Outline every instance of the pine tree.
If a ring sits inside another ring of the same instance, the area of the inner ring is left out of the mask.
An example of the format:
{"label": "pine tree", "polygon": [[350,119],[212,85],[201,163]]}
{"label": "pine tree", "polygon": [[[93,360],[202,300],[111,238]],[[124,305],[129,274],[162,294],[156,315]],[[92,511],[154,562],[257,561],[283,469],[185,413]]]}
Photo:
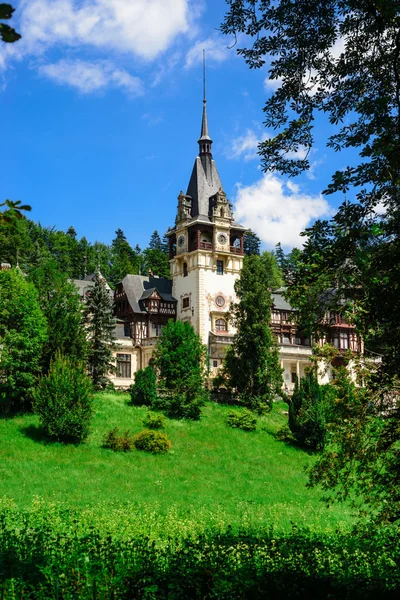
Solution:
{"label": "pine tree", "polygon": [[270,407],[273,400],[277,395],[282,395],[282,370],[279,365],[279,359],[278,348],[270,328],[272,298],[269,290],[271,282],[261,258],[255,254],[245,258],[240,278],[235,282],[235,290],[239,302],[232,307],[230,317],[237,330],[232,346],[228,350],[224,361],[223,374],[227,379],[229,387],[236,389],[241,403],[251,409],[262,411]]}
{"label": "pine tree", "polygon": [[124,233],[121,229],[116,229],[116,236],[112,242],[111,247],[111,258],[112,262],[111,266],[110,281],[114,286],[128,274],[138,274],[139,270],[139,258],[136,252],[131,247]]}
{"label": "pine tree", "polygon": [[143,266],[145,273],[151,271],[156,276],[170,278],[170,272],[168,250],[165,242],[162,241],[157,230],[153,232],[150,240],[149,245],[144,251],[144,264]]}
{"label": "pine tree", "polygon": [[244,237],[244,251],[245,255],[249,256],[254,254],[256,255],[260,255],[260,251],[261,241],[257,234],[250,229],[245,232]]}
{"label": "pine tree", "polygon": [[94,286],[87,294],[85,310],[85,316],[89,341],[89,348],[88,359],[89,373],[92,378],[95,389],[101,389],[105,387],[108,381],[107,375],[115,369],[112,359],[114,351],[117,347],[115,340],[115,319],[113,315],[113,301],[111,295],[107,289],[105,280],[97,274],[94,280]]}

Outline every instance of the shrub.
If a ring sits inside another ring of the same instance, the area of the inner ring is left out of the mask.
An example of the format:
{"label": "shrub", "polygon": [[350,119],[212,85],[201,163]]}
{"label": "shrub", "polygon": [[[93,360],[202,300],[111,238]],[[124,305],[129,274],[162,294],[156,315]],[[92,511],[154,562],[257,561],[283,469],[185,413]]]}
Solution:
{"label": "shrub", "polygon": [[169,418],[176,419],[185,419],[198,420],[201,415],[201,409],[204,404],[206,395],[206,391],[200,388],[195,387],[182,390],[178,389],[174,391],[166,390],[161,391],[153,407],[164,412]]}
{"label": "shrub", "polygon": [[153,367],[149,366],[136,372],[134,383],[130,389],[131,399],[131,403],[136,406],[143,406],[141,405],[152,407],[157,398],[156,382],[156,378]]}
{"label": "shrub", "polygon": [[298,443],[315,450],[319,450],[324,448],[327,431],[327,424],[331,421],[333,410],[333,392],[331,386],[323,386],[319,385],[316,375],[310,370],[299,382],[296,380],[294,392],[289,405],[289,426],[292,433]]}
{"label": "shrub", "polygon": [[254,431],[256,428],[257,422],[256,418],[251,411],[246,409],[243,409],[239,411],[233,411],[229,412],[226,421],[229,426],[233,428],[238,428],[247,431]]}
{"label": "shrub", "polygon": [[134,441],[134,445],[136,449],[141,450],[148,452],[155,453],[167,453],[171,446],[171,442],[164,433],[157,431],[146,429],[141,432],[135,436]]}
{"label": "shrub", "polygon": [[134,439],[130,434],[129,430],[128,430],[121,434],[119,434],[119,429],[116,427],[106,434],[103,439],[103,447],[114,451],[118,451],[127,452],[132,450],[134,446]]}
{"label": "shrub", "polygon": [[37,387],[34,392],[34,411],[39,417],[41,425],[48,436],[53,439],[64,442],[80,442],[86,439],[90,430],[90,425],[93,413],[93,406],[92,383],[86,373],[85,366],[81,363],[73,363],[71,359],[58,354],[51,363],[48,375],[41,378]]}
{"label": "shrub", "polygon": [[165,418],[162,414],[158,414],[153,412],[148,412],[146,416],[143,421],[143,425],[149,429],[157,429],[164,428],[166,423],[166,419]]}

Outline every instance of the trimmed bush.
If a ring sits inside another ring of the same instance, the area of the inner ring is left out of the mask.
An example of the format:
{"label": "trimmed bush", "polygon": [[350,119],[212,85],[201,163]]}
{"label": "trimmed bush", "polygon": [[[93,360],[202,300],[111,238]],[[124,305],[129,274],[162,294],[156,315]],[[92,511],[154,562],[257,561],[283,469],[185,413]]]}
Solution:
{"label": "trimmed bush", "polygon": [[92,383],[86,373],[85,366],[59,354],[51,363],[48,375],[41,378],[37,387],[34,391],[34,411],[39,417],[41,425],[47,436],[57,441],[78,443],[84,441],[88,436],[90,429],[90,425],[93,414],[93,406]]}
{"label": "trimmed bush", "polygon": [[226,421],[230,427],[235,428],[241,429],[247,431],[254,431],[256,428],[257,422],[256,418],[250,410],[246,409],[243,409],[239,411],[233,411],[229,412]]}
{"label": "trimmed bush", "polygon": [[136,449],[157,454],[162,453],[167,453],[171,447],[171,443],[166,434],[162,432],[146,429],[141,432],[135,436],[134,440],[134,444]]}
{"label": "trimmed bush", "polygon": [[136,406],[147,406],[151,407],[157,399],[156,380],[155,372],[151,366],[149,366],[136,372],[134,384],[130,387],[131,403]]}
{"label": "trimmed bush", "polygon": [[121,434],[120,435],[119,430],[116,426],[115,428],[109,431],[104,437],[102,446],[107,449],[114,450],[112,451],[128,452],[132,450],[134,446],[134,438],[130,435],[130,431],[128,430]]}
{"label": "trimmed bush", "polygon": [[148,412],[146,416],[143,421],[143,425],[149,429],[160,429],[165,427],[166,421],[165,417],[161,414],[159,414],[152,412]]}

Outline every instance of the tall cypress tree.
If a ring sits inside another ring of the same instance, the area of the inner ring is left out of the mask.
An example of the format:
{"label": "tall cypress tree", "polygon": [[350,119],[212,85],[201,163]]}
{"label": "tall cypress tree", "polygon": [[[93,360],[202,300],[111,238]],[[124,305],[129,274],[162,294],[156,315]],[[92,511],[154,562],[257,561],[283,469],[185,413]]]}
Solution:
{"label": "tall cypress tree", "polygon": [[108,374],[112,372],[115,368],[112,360],[113,352],[117,347],[115,340],[115,319],[113,315],[113,300],[107,288],[105,279],[98,274],[94,278],[94,286],[88,293],[86,298],[85,315],[89,340],[89,346],[88,361],[89,373],[92,378],[95,389],[101,389],[105,387],[108,381]]}
{"label": "tall cypress tree", "polygon": [[227,378],[230,387],[236,389],[241,402],[251,409],[262,411],[270,407],[275,395],[282,395],[282,370],[279,365],[279,352],[270,327],[271,310],[272,300],[270,290],[270,277],[261,258],[256,255],[245,257],[240,279],[235,282],[235,292],[240,302],[233,305],[230,315],[231,320],[237,329],[232,345],[228,350],[224,362],[223,373]]}

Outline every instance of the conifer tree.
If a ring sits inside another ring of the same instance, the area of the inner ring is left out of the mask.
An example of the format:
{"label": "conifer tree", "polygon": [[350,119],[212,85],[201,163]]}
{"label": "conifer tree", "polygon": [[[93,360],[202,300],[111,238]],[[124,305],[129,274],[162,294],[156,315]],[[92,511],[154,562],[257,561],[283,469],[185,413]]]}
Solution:
{"label": "conifer tree", "polygon": [[95,389],[101,389],[105,387],[108,381],[107,375],[115,369],[112,359],[114,351],[117,347],[115,340],[115,319],[113,315],[113,300],[107,288],[105,279],[98,273],[94,280],[94,286],[88,293],[86,299],[85,314],[89,343],[88,361],[89,373],[92,378]]}
{"label": "conifer tree", "polygon": [[168,250],[165,240],[162,241],[157,230],[152,234],[148,248],[145,249],[144,253],[144,264],[143,266],[146,273],[150,271],[155,275],[162,277],[170,278],[170,272]]}
{"label": "conifer tree", "polygon": [[87,336],[83,321],[83,308],[81,300],[74,285],[67,280],[67,275],[59,270],[54,259],[50,259],[30,272],[29,279],[34,283],[39,295],[39,302],[47,321],[48,338],[43,347],[42,362],[43,372],[47,373],[51,361],[58,352],[77,361],[85,362],[88,349]]}
{"label": "conifer tree", "polygon": [[230,314],[231,321],[237,329],[232,345],[228,350],[224,361],[223,374],[227,379],[229,387],[236,389],[241,403],[251,409],[261,411],[269,408],[274,398],[278,395],[282,395],[282,370],[279,365],[278,348],[270,328],[272,298],[269,290],[271,282],[261,258],[255,254],[245,258],[240,278],[235,282],[235,291],[239,302],[232,307]]}
{"label": "conifer tree", "polygon": [[244,251],[245,255],[249,256],[254,254],[259,256],[260,252],[261,241],[257,234],[250,229],[245,232],[244,237]]}
{"label": "conifer tree", "polygon": [[124,233],[121,229],[116,229],[116,236],[112,242],[111,247],[111,258],[112,262],[111,266],[110,281],[115,285],[120,281],[128,274],[138,274],[139,268],[139,258],[136,252],[131,247]]}
{"label": "conifer tree", "polygon": [[40,362],[42,346],[46,339],[46,321],[40,308],[36,291],[32,283],[27,282],[23,275],[16,269],[0,271],[0,412],[12,409],[20,409],[29,406],[31,401],[33,388],[40,370]]}

